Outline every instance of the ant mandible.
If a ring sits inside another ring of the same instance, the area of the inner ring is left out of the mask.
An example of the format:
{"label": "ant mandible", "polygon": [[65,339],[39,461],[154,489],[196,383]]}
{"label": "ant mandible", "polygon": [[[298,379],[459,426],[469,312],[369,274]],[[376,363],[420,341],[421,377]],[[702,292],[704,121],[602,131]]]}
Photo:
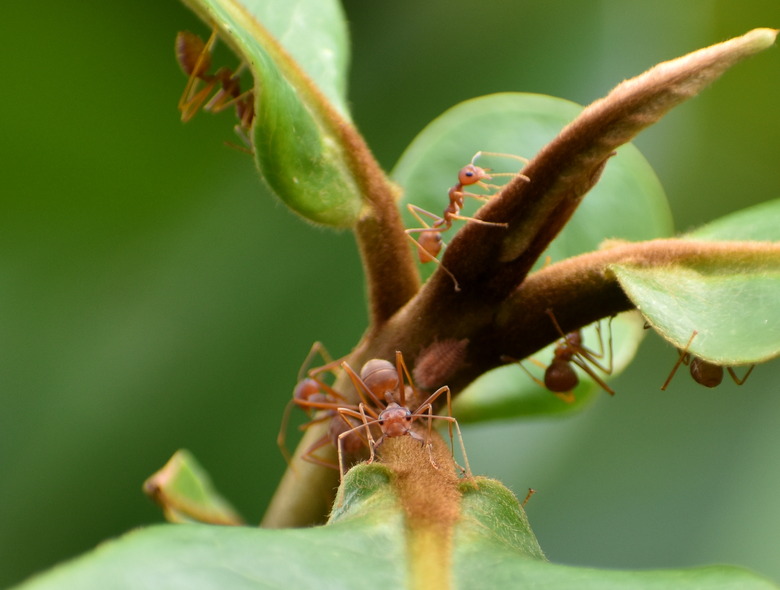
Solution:
{"label": "ant mandible", "polygon": [[[599,342],[599,353],[584,346],[582,332],[577,330],[564,334],[552,311],[546,310],[560,336],[553,353],[553,358],[550,363],[545,369],[543,381],[537,378],[519,361],[515,361],[529,376],[534,382],[550,391],[567,404],[575,401],[573,390],[579,385],[579,378],[574,367],[578,367],[594,380],[601,388],[611,395],[615,393],[596,372],[596,368],[606,375],[611,375],[613,368],[611,316],[608,322],[609,335],[606,355],[601,331],[600,323],[596,324],[596,330]],[[535,363],[544,368],[543,363],[530,359]],[[605,356],[609,359],[604,362]]]}
{"label": "ant mandible", "polygon": [[[177,59],[188,80],[178,104],[184,122],[190,121],[201,108],[206,111],[217,113],[234,105],[239,122],[235,129],[236,133],[249,145],[248,133],[254,119],[254,90],[240,91],[240,73],[244,67],[243,63],[234,71],[227,67],[220,68],[213,74],[207,73],[211,66],[211,53],[217,39],[216,28],[205,44],[199,36],[187,31],[177,33],[175,46]],[[217,86],[221,86],[210,100],[206,101]],[[201,82],[204,86],[199,88]]]}
{"label": "ant mandible", "polygon": [[[716,387],[722,383],[724,375],[724,367],[704,360],[691,354],[688,350],[698,332],[694,330],[689,340],[684,349],[678,350],[679,357],[666,380],[660,389],[665,391],[681,364],[688,365],[692,378],[698,383],[708,388],[712,388]],[[748,378],[755,367],[753,363],[741,379],[736,374],[732,367],[725,367],[735,384],[741,386]]]}
{"label": "ant mandible", "polygon": [[[396,351],[396,365],[382,359],[371,359],[363,367],[359,376],[345,361],[341,365],[352,381],[361,399],[357,411],[349,407],[339,407],[338,412],[343,416],[359,419],[361,423],[340,434],[338,440],[339,469],[342,479],[345,473],[343,456],[345,451],[345,441],[361,429],[368,440],[369,456],[368,464],[374,461],[376,448],[387,438],[399,437],[407,435],[428,447],[429,457],[432,465],[438,469],[433,457],[430,442],[433,419],[448,421],[452,447],[452,425],[456,430],[465,466],[465,468],[458,466],[469,478],[471,473],[460,429],[457,420],[450,415],[445,416],[433,414],[433,404],[441,395],[446,395],[448,411],[451,415],[451,396],[449,387],[442,386],[420,403],[413,412],[407,405],[407,394],[414,397],[420,396],[413,384],[401,352]],[[422,418],[428,420],[426,437],[413,430],[414,422]],[[370,430],[376,425],[382,434],[375,440]],[[404,383],[404,375],[409,383],[408,387]]]}
{"label": "ant mandible", "polygon": [[[406,206],[410,212],[423,227],[405,230],[407,235],[415,245],[421,263],[436,262],[447,272],[455,283],[456,291],[460,290],[459,285],[453,274],[439,263],[437,257],[444,245],[441,234],[450,229],[455,219],[474,222],[483,225],[507,228],[509,224],[478,219],[460,214],[466,196],[485,201],[493,196],[465,191],[463,187],[475,185],[487,190],[500,190],[502,186],[484,182],[500,176],[520,177],[529,182],[528,177],[520,173],[502,172],[490,174],[490,169],[477,166],[475,162],[481,155],[514,158],[526,164],[528,160],[520,156],[509,154],[479,151],[472,158],[469,164],[460,169],[457,183],[448,190],[449,203],[443,212],[441,217],[411,203]],[[420,234],[416,240],[412,234]],[[432,220],[431,225],[424,218]]]}

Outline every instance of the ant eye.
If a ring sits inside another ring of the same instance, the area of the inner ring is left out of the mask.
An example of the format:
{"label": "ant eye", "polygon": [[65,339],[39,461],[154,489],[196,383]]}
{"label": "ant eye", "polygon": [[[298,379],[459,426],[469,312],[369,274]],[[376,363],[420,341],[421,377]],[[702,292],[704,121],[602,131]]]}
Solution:
{"label": "ant eye", "polygon": [[467,171],[465,174],[465,176],[469,177],[469,178],[474,176],[474,172],[472,171]]}
{"label": "ant eye", "polygon": [[383,420],[378,420],[378,422],[377,422],[380,427],[383,426],[385,421]]}

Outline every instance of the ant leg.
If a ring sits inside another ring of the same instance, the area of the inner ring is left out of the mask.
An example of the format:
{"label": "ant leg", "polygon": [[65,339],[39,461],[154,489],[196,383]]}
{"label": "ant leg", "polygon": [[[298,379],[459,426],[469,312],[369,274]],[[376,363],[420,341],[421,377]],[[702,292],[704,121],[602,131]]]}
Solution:
{"label": "ant leg", "polygon": [[[210,56],[217,39],[217,31],[215,28],[205,45],[198,36],[187,32],[178,32],[176,40],[177,58],[182,68],[189,76],[188,80],[178,104],[178,108],[182,113],[182,121],[187,122],[193,117],[216,85],[217,79],[205,73],[211,65]],[[208,83],[202,90],[196,90],[199,80]],[[193,58],[196,53],[197,57],[193,62]]]}
{"label": "ant leg", "polygon": [[[538,385],[543,388],[547,389],[547,388],[543,381],[538,378],[532,374],[528,368],[523,364],[522,360],[518,360],[508,356],[504,355],[501,358],[501,360],[507,363],[512,363],[518,365],[528,376],[531,379]],[[543,369],[546,369],[546,366],[541,362],[536,359],[529,357],[528,359],[537,366]]]}
{"label": "ant leg", "polygon": [[[437,258],[437,256],[444,245],[443,240],[434,238],[451,227],[451,222],[437,216],[423,209],[412,204],[408,204],[407,208],[424,227],[420,228],[413,228],[405,230],[406,234],[415,246],[417,250],[420,263],[435,262],[452,279],[456,293],[461,290],[460,286],[454,274],[441,263]],[[429,226],[419,214],[427,215],[435,221],[433,227]],[[414,233],[420,233],[421,237],[417,240],[411,235]],[[440,221],[442,225],[437,225]]]}
{"label": "ant leg", "polygon": [[459,444],[465,465],[465,468],[454,461],[454,451],[453,454],[453,460],[455,464],[467,477],[471,478],[472,474],[465,447],[463,440],[462,433],[456,418],[449,416],[432,415],[430,419],[437,419],[449,421],[454,426],[459,442]]}
{"label": "ant leg", "polygon": [[591,377],[598,385],[611,395],[615,395],[614,390],[608,386],[604,380],[585,362],[576,356],[571,359],[574,364],[575,364]]}
{"label": "ant leg", "polygon": [[606,352],[604,345],[601,329],[601,322],[599,321],[595,327],[599,343],[599,351],[597,354],[595,351],[584,346],[578,346],[578,353],[589,362],[607,375],[611,375],[613,370],[613,334],[611,326],[612,320],[614,316],[610,316],[608,323],[609,334]]}
{"label": "ant leg", "polygon": [[292,409],[295,405],[293,399],[290,399],[286,405],[283,414],[279,432],[277,436],[277,444],[282,455],[288,467],[292,467],[292,457],[286,447],[286,435],[290,414]]}
{"label": "ant leg", "polygon": [[[445,231],[451,227],[451,223],[444,219],[424,209],[412,204],[407,204],[407,209],[423,227],[404,230],[407,235],[417,247],[420,262],[424,263],[432,261],[439,262],[436,258],[440,251],[443,244],[440,238],[431,242],[427,239],[425,245],[414,239],[412,233],[420,233],[422,238],[427,235],[432,234],[439,234]],[[433,226],[432,226],[421,216],[425,216],[433,221]]]}
{"label": "ant leg", "polygon": [[598,376],[588,363],[592,364],[607,375],[611,374],[612,370],[612,342],[611,317],[609,321],[610,338],[609,339],[610,361],[608,367],[603,366],[597,359],[604,356],[603,342],[600,329],[600,324],[596,327],[599,337],[601,351],[597,354],[578,343],[573,343],[570,337],[564,333],[555,316],[551,308],[547,308],[546,313],[551,319],[558,333],[571,348],[573,352],[572,361],[585,372],[601,387],[612,396],[615,392],[606,383],[602,378]]}
{"label": "ant leg", "polygon": [[688,364],[690,361],[690,354],[687,352],[693,340],[698,332],[694,330],[688,342],[683,350],[678,350],[679,357],[661,388],[662,391],[665,391],[675,374],[681,364]]}
{"label": "ant leg", "polygon": [[745,374],[740,380],[732,367],[727,367],[727,370],[735,383],[736,384],[741,386],[748,378],[752,372],[756,365],[752,364]]}
{"label": "ant leg", "polygon": [[339,408],[338,411],[346,421],[345,415],[360,419],[363,422],[339,434],[337,447],[339,463],[340,478],[343,479],[345,473],[343,456],[344,454],[344,438],[357,431],[364,429],[367,437],[370,456],[368,463],[373,462],[375,455],[374,448],[376,444],[371,434],[370,429],[371,424],[377,423],[377,419],[368,420],[363,403],[358,406],[359,412],[346,408]]}
{"label": "ant leg", "polygon": [[[452,219],[457,219],[469,222],[473,222],[482,225],[495,226],[507,228],[509,224],[501,222],[494,222],[457,214],[458,213],[452,212],[459,210],[459,206],[458,209],[449,209],[449,211],[445,211],[446,217],[450,224]],[[479,195],[475,195],[474,193],[469,193],[458,190],[453,192],[454,195],[465,196],[473,196],[479,199]]]}
{"label": "ant leg", "polygon": [[314,453],[318,450],[326,446],[331,442],[330,436],[326,434],[316,441],[300,456],[301,460],[306,461],[313,464],[332,469],[339,469],[338,465],[318,457]]}
{"label": "ant leg", "polygon": [[[546,383],[532,374],[529,369],[525,366],[521,360],[517,360],[505,355],[502,357],[502,361],[509,362],[516,364],[527,374],[530,379],[534,381],[537,385],[553,394],[567,404],[572,404],[575,400],[573,391],[563,392],[552,391],[547,385]],[[528,357],[528,360],[546,371],[547,367],[544,363],[532,357]]]}
{"label": "ant leg", "polygon": [[[361,400],[361,405],[370,406],[373,404],[375,407],[380,408],[384,406],[384,402],[377,397],[374,393],[345,361],[340,364],[352,382]],[[354,416],[359,418],[361,416]]]}
{"label": "ant leg", "polygon": [[[453,452],[453,460],[454,458],[454,444],[452,440],[452,425],[454,425],[457,433],[461,450],[466,467],[465,468],[456,463],[457,467],[467,474],[471,478],[471,472],[461,431],[458,422],[451,414],[451,392],[449,386],[442,386],[424,401],[413,414],[413,416],[419,416],[427,410],[429,414],[429,433],[431,428],[430,421],[434,419],[442,419],[450,422],[450,427],[451,448]],[[448,416],[432,415],[432,404],[440,396],[446,393],[447,397]]]}

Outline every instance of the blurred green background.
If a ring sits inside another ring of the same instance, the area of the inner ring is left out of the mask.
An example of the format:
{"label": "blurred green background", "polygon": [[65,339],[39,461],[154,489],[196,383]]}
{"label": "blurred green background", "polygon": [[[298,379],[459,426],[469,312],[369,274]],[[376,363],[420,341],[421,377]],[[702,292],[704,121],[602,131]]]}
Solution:
{"label": "blurred green background", "polygon": [[[350,235],[314,229],[292,215],[263,190],[249,157],[221,144],[232,140],[233,115],[199,115],[187,126],[180,123],[175,105],[186,81],[173,58],[173,37],[181,28],[209,34],[184,7],[174,2],[63,2],[10,3],[3,12],[4,90],[0,95],[2,178],[0,221],[0,586],[5,586],[138,525],[162,520],[158,511],[141,493],[141,482],[181,446],[191,449],[248,519],[258,521],[285,466],[275,444],[279,419],[311,341],[323,340],[334,355],[346,354],[365,328],[366,312],[358,258]],[[529,486],[540,490],[526,508],[543,548],[554,562],[625,568],[677,567],[716,562],[742,564],[780,581],[780,513],[776,498],[780,483],[780,374],[777,362],[758,368],[744,387],[700,388],[681,371],[667,392],[658,391],[677,355],[651,336],[633,366],[614,382],[616,398],[603,397],[584,415],[563,420],[492,424],[464,429],[464,436],[475,471],[501,478],[522,497]],[[507,89],[545,93],[587,103],[657,62],[762,26],[780,26],[780,1],[674,1],[430,2],[349,0],[346,4],[354,45],[350,95],[356,121],[387,169],[426,122],[461,100]],[[676,110],[637,141],[668,191],[679,231],[758,202],[780,197],[780,51],[776,48],[735,68],[705,94]],[[235,63],[224,51],[216,62]]]}

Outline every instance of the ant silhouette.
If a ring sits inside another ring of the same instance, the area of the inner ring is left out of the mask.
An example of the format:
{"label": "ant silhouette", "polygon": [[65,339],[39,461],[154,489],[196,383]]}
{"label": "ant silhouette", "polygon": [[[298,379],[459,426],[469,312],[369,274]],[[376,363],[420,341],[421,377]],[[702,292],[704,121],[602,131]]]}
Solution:
{"label": "ant silhouette", "polygon": [[[428,448],[431,464],[438,469],[432,454],[431,434],[433,420],[444,420],[448,422],[452,448],[452,427],[455,427],[466,467],[459,467],[467,477],[472,477],[458,421],[450,415],[437,415],[433,413],[433,404],[441,395],[446,395],[448,413],[451,414],[451,396],[449,387],[443,386],[419,403],[413,412],[407,405],[407,398],[420,398],[420,393],[414,386],[401,352],[396,351],[396,365],[382,359],[371,359],[363,366],[359,376],[345,361],[341,364],[355,387],[361,399],[357,411],[345,405],[337,409],[340,415],[357,419],[362,422],[338,435],[339,468],[342,479],[345,473],[343,456],[346,451],[345,442],[356,433],[362,430],[367,440],[370,455],[368,464],[374,461],[376,448],[380,446],[386,438],[409,436]],[[424,437],[413,429],[416,420],[427,419],[427,432]],[[370,429],[377,426],[381,435],[375,439]],[[404,375],[409,385],[404,384]]]}
{"label": "ant silhouette", "polygon": [[[336,445],[340,434],[357,425],[356,421],[338,413],[339,408],[346,407],[357,411],[359,406],[352,404],[317,375],[327,372],[335,373],[341,359],[334,361],[320,342],[314,342],[299,371],[297,383],[292,397],[285,407],[277,439],[277,444],[289,467],[293,465],[292,458],[286,446],[286,435],[292,408],[296,406],[301,408],[306,412],[310,419],[299,427],[303,431],[316,424],[331,420],[328,432],[311,444],[300,456],[301,460],[338,470],[338,465],[316,455],[316,451],[331,443]],[[367,444],[367,439],[362,438],[358,432],[344,440],[345,453],[354,454]],[[325,361],[324,365],[307,371],[308,366],[318,354]],[[315,411],[322,411],[317,417],[313,415]]]}
{"label": "ant silhouette", "polygon": [[[573,390],[579,385],[579,377],[576,372],[574,366],[578,367],[594,380],[601,388],[611,395],[615,393],[596,372],[596,368],[606,375],[611,375],[613,368],[611,316],[608,322],[609,333],[607,351],[606,355],[599,321],[595,327],[598,336],[599,346],[599,353],[584,346],[581,329],[564,334],[551,309],[545,311],[551,319],[560,337],[553,352],[553,358],[547,367],[542,363],[533,359],[529,359],[539,366],[545,369],[543,381],[537,378],[519,361],[506,357],[502,359],[518,364],[529,376],[537,384],[547,389],[567,404],[575,401]],[[605,355],[608,359],[605,363]]]}
{"label": "ant silhouette", "polygon": [[[454,280],[456,292],[461,290],[453,274],[438,261],[437,257],[444,245],[441,234],[451,228],[454,220],[470,221],[483,225],[507,228],[509,224],[482,220],[460,214],[466,196],[485,201],[494,196],[465,191],[463,187],[475,185],[487,190],[500,190],[502,186],[484,182],[500,176],[520,177],[529,182],[530,178],[520,173],[502,172],[490,174],[491,169],[476,166],[475,161],[482,155],[512,158],[527,164],[529,160],[517,155],[492,152],[478,151],[472,158],[469,164],[459,170],[457,184],[450,188],[448,192],[449,202],[441,217],[413,204],[407,204],[408,210],[423,227],[407,229],[406,234],[415,245],[421,263],[436,262]],[[420,234],[416,240],[412,234]],[[431,220],[430,224],[424,218]]]}
{"label": "ant silhouette", "polygon": [[[211,66],[211,53],[217,39],[216,28],[205,44],[199,36],[187,31],[177,33],[175,46],[177,59],[188,80],[177,107],[182,113],[182,122],[189,122],[199,110],[217,113],[234,105],[239,122],[234,128],[236,132],[247,145],[251,145],[247,133],[250,129],[255,115],[253,90],[241,91],[240,82],[240,74],[246,64],[242,64],[234,71],[227,67],[221,67],[213,74],[207,73]],[[206,101],[217,86],[221,86],[211,99]],[[202,82],[204,87],[199,87]]]}
{"label": "ant silhouette", "polygon": [[[665,391],[675,374],[681,364],[688,365],[692,378],[698,383],[708,388],[712,388],[716,387],[722,383],[724,375],[724,366],[718,365],[704,360],[691,354],[688,350],[698,332],[694,330],[689,340],[684,349],[678,351],[679,357],[661,388]],[[725,367],[735,384],[741,386],[748,378],[755,367],[753,363],[741,379],[736,374],[732,367]]]}

